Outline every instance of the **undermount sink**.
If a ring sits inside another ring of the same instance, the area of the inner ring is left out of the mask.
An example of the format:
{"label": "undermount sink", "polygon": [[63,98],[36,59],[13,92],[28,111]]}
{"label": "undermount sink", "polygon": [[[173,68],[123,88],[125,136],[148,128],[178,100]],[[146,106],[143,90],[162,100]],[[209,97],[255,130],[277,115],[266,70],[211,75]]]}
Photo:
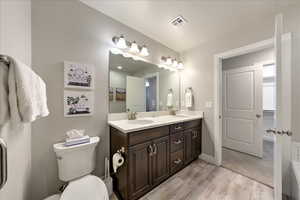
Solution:
{"label": "undermount sink", "polygon": [[152,120],[142,119],[139,119],[135,120],[128,120],[128,123],[131,124],[140,125],[144,125],[154,123],[154,121]]}

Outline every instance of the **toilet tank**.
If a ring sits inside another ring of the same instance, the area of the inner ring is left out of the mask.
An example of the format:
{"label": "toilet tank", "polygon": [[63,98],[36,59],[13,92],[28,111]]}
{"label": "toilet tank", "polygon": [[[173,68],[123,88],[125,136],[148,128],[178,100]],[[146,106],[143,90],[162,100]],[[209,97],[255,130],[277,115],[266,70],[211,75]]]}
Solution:
{"label": "toilet tank", "polygon": [[96,155],[96,147],[99,142],[99,137],[91,137],[89,143],[82,144],[66,147],[68,146],[64,146],[64,143],[58,143],[53,145],[57,160],[58,164],[59,179],[67,182],[72,180],[86,175],[91,173],[95,169]]}

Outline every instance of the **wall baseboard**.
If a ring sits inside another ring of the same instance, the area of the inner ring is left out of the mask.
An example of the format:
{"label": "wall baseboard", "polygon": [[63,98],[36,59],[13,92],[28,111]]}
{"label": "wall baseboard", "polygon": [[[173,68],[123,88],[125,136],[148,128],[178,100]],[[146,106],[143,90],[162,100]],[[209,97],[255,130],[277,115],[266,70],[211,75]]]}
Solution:
{"label": "wall baseboard", "polygon": [[203,154],[199,155],[199,159],[203,160],[211,164],[216,165],[216,161],[214,157],[210,155],[202,153]]}

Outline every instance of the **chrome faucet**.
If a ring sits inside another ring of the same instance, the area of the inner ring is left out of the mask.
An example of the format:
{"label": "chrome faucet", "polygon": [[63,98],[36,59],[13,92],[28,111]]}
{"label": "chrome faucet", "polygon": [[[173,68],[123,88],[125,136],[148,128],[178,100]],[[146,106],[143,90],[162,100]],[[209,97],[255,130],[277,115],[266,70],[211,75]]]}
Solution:
{"label": "chrome faucet", "polygon": [[136,120],[137,117],[135,116],[137,116],[137,112],[133,112],[129,110],[131,109],[127,109],[127,112],[128,120]]}

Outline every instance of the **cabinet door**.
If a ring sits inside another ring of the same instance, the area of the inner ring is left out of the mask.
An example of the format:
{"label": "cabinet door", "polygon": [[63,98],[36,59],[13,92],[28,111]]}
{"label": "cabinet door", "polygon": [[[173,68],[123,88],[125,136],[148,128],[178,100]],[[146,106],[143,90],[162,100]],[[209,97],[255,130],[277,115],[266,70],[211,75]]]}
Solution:
{"label": "cabinet door", "polygon": [[153,140],[153,150],[154,152],[152,158],[152,175],[153,185],[157,185],[158,184],[165,179],[168,178],[169,174],[169,137],[164,137],[159,139]]}
{"label": "cabinet door", "polygon": [[192,144],[191,147],[192,160],[197,159],[201,152],[201,133],[200,129],[198,130],[199,129],[191,131]]}
{"label": "cabinet door", "polygon": [[129,199],[134,199],[140,196],[146,192],[151,189],[152,184],[150,183],[152,182],[151,177],[151,164],[150,147],[152,143],[151,142],[147,142],[142,144],[136,145],[134,146],[129,149],[129,182],[130,186]]}
{"label": "cabinet door", "polygon": [[184,133],[185,137],[185,149],[184,154],[185,152],[184,159],[184,163],[185,165],[189,163],[193,160],[192,151],[193,147],[192,149],[192,131],[190,130],[188,130]]}

